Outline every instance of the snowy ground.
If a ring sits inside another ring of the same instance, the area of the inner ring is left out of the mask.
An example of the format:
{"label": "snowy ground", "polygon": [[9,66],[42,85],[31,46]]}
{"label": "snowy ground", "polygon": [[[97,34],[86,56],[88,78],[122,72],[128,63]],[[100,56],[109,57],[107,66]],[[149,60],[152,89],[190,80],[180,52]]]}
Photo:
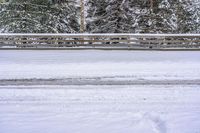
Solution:
{"label": "snowy ground", "polygon": [[145,52],[137,51],[0,51],[0,79],[76,79],[93,79],[93,80],[101,78],[101,80],[165,80],[199,80],[200,70],[200,52],[159,52],[151,51],[153,52],[143,51]]}
{"label": "snowy ground", "polygon": [[173,52],[111,51],[0,51],[0,133],[9,133],[13,132],[18,133],[42,133],[46,132],[51,133],[142,133],[200,133],[200,73],[200,52]]}

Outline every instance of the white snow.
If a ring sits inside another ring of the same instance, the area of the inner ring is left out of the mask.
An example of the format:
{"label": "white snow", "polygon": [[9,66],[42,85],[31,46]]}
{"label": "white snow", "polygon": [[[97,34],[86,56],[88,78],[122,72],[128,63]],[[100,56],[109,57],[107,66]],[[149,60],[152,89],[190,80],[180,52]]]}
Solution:
{"label": "white snow", "polygon": [[51,133],[112,133],[161,133],[196,133],[200,132],[200,98],[199,100],[200,90],[199,86],[64,86],[47,87],[2,87],[0,90],[0,133],[9,133],[13,132],[18,133],[42,133],[46,132]]}
{"label": "white snow", "polygon": [[[140,133],[200,133],[200,87],[198,84],[194,85],[115,85],[106,85],[60,86],[56,85],[52,86],[48,85],[22,86],[12,86],[8,84],[7,86],[0,86],[0,133],[47,133]],[[105,81],[111,78],[113,80],[157,80],[161,81],[170,80],[199,80],[200,70],[200,52],[173,52],[139,51],[94,51],[92,50],[80,51],[17,51],[0,51],[0,81],[8,79],[32,79],[30,78],[45,79],[73,78],[103,77]]]}
{"label": "white snow", "polygon": [[87,51],[0,51],[0,79],[22,79],[35,78],[50,79],[48,78],[57,79],[63,78],[82,77],[114,77],[118,77],[138,79],[199,79],[200,71],[200,52],[159,52],[123,51],[91,51],[85,50]]}

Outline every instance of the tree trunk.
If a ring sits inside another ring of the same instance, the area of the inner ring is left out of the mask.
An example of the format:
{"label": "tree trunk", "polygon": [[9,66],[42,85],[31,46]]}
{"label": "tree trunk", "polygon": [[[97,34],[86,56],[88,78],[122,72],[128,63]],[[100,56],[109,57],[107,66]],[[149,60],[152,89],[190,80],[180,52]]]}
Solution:
{"label": "tree trunk", "polygon": [[80,4],[81,8],[81,19],[80,32],[83,33],[85,29],[85,22],[84,9],[84,0],[80,0],[81,4],[80,2],[81,6]]}

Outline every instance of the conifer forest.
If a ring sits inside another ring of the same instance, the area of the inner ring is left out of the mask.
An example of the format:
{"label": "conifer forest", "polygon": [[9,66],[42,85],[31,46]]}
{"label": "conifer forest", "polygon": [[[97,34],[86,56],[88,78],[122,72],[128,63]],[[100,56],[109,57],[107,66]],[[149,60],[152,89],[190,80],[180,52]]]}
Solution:
{"label": "conifer forest", "polygon": [[83,0],[14,0],[0,0],[0,33],[178,33],[200,33],[200,0]]}

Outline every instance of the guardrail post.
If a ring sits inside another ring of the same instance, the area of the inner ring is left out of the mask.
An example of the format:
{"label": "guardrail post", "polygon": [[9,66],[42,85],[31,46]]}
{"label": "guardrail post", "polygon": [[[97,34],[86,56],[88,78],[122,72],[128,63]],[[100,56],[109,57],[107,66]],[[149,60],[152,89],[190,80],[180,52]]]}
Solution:
{"label": "guardrail post", "polygon": [[163,44],[164,47],[167,47],[166,42],[166,37],[164,37]]}
{"label": "guardrail post", "polygon": [[95,45],[93,41],[96,39],[93,37],[92,36],[90,40],[92,41],[87,43],[91,43],[91,44],[95,49]]}
{"label": "guardrail post", "polygon": [[131,48],[130,37],[131,36],[127,36],[128,47]]}

